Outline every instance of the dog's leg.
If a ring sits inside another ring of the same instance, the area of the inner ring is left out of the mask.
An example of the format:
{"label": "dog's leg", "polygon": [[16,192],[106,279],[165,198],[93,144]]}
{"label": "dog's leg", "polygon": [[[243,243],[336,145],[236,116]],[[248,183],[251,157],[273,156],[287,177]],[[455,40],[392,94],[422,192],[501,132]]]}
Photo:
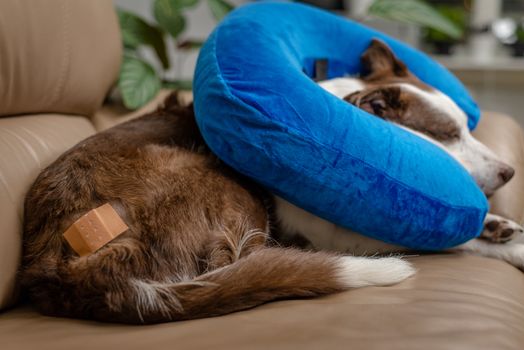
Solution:
{"label": "dog's leg", "polygon": [[474,239],[451,249],[453,251],[465,252],[481,256],[499,259],[505,261],[518,268],[524,269],[524,244],[514,243],[507,243],[518,235],[522,234],[524,230],[520,225],[510,220],[494,214],[487,214],[484,224],[484,229],[479,239]]}
{"label": "dog's leg", "polygon": [[483,239],[474,239],[451,249],[451,251],[472,253],[471,254],[503,260],[516,267],[524,270],[524,244],[514,243],[500,244],[489,242]]}
{"label": "dog's leg", "polygon": [[522,234],[524,231],[523,227],[516,223],[510,220],[497,215],[488,213],[485,219],[484,224],[484,229],[480,237],[494,243],[505,243],[513,239],[517,236]]}

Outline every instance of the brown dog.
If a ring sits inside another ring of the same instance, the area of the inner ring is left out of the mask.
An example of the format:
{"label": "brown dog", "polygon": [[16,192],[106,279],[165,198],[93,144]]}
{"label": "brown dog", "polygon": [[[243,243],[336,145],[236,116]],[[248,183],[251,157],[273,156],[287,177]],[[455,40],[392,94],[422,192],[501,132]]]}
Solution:
{"label": "brown dog", "polygon": [[[180,107],[172,95],[158,111],[95,135],[78,144],[59,158],[39,175],[28,194],[25,203],[23,260],[20,274],[22,287],[43,314],[130,323],[153,323],[219,315],[251,307],[279,298],[316,296],[368,285],[387,285],[403,280],[415,272],[408,263],[397,258],[377,259],[341,256],[322,252],[308,252],[270,245],[267,200],[262,191],[226,167],[207,150],[198,131],[191,107]],[[129,227],[127,231],[91,255],[79,257],[63,238],[64,231],[85,213],[107,202],[113,206]]]}

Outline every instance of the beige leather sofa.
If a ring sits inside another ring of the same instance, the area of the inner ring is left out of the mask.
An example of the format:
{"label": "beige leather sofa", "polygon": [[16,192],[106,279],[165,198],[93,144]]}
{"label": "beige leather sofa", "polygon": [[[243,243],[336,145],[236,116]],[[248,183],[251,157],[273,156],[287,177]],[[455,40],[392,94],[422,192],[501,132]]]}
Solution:
{"label": "beige leather sofa", "polygon": [[[524,349],[524,274],[504,262],[485,258],[448,254],[419,256],[410,258],[420,270],[415,277],[396,286],[359,289],[319,299],[281,301],[222,317],[150,326],[129,326],[45,317],[17,301],[16,274],[20,257],[22,205],[25,192],[39,171],[72,145],[97,131],[134,116],[117,105],[101,106],[104,97],[117,76],[121,53],[118,27],[110,1],[54,0],[39,1],[1,0],[0,8],[0,349],[175,349],[490,349]],[[493,210],[521,222],[524,218],[524,138],[518,125],[506,116],[486,112],[477,132],[479,137],[507,158],[517,168],[517,177],[493,199]]]}

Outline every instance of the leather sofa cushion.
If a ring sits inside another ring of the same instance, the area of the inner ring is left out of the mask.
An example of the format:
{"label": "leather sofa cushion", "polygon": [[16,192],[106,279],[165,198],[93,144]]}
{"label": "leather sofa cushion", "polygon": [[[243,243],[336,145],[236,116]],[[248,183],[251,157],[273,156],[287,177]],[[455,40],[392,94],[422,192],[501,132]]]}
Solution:
{"label": "leather sofa cushion", "polygon": [[5,115],[51,112],[90,115],[100,106],[107,92],[118,76],[122,49],[117,19],[110,0],[87,1],[83,0],[57,0],[35,1],[1,0],[0,5],[0,73],[0,116]]}
{"label": "leather sofa cushion", "polygon": [[21,250],[23,203],[26,192],[40,171],[53,161],[66,150],[81,140],[93,134],[95,131],[91,123],[84,117],[61,115],[43,114],[32,116],[24,116],[0,119],[0,248],[0,310],[14,302],[15,298],[15,278],[19,263]]}
{"label": "leather sofa cushion", "polygon": [[361,288],[323,298],[275,302],[250,310],[215,318],[139,327],[45,317],[38,314],[29,307],[15,309],[0,316],[0,337],[2,350],[47,349],[51,350],[64,349],[86,350],[97,349],[234,349],[342,349],[435,350],[462,349],[491,350],[496,349],[521,350],[524,343],[524,283],[522,272],[501,261],[471,256],[449,255],[418,256],[412,260],[420,270],[415,277],[395,286]]}

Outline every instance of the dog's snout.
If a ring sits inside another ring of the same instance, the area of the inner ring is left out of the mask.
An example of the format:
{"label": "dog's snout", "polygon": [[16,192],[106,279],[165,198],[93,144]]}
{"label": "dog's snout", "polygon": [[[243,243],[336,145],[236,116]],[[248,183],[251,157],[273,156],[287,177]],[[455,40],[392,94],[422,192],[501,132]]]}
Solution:
{"label": "dog's snout", "polygon": [[510,181],[513,177],[515,173],[515,169],[510,166],[504,166],[499,172],[498,176],[502,179],[504,183],[506,183]]}

